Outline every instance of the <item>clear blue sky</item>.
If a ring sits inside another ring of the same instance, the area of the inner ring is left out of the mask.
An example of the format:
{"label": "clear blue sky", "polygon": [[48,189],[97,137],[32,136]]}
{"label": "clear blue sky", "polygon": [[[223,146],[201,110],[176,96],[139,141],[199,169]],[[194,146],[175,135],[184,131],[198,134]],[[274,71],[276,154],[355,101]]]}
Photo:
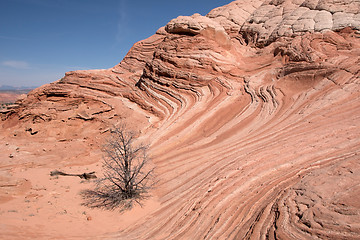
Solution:
{"label": "clear blue sky", "polygon": [[232,0],[179,0],[175,1],[157,0],[150,1],[142,0],[0,0],[0,85],[23,86],[36,86],[55,81],[64,76],[64,72],[80,69],[96,69],[109,68],[119,63],[134,43],[153,35],[157,29],[164,25],[172,19],[180,15],[190,15],[197,13],[205,15],[213,8],[230,3]]}

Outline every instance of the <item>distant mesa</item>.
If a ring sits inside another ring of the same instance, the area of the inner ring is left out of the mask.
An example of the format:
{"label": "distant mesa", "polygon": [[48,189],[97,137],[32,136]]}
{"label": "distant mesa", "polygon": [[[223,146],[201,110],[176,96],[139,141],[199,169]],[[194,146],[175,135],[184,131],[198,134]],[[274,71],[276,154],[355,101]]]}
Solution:
{"label": "distant mesa", "polygon": [[9,85],[1,85],[0,87],[0,91],[18,91],[31,90],[36,88],[39,86],[24,86],[16,87]]}
{"label": "distant mesa", "polygon": [[8,85],[1,85],[0,88],[0,97],[1,109],[5,108],[6,105],[10,105],[18,100],[23,99],[25,98],[27,93],[36,88],[35,86],[27,87],[23,86],[19,87],[16,87]]}

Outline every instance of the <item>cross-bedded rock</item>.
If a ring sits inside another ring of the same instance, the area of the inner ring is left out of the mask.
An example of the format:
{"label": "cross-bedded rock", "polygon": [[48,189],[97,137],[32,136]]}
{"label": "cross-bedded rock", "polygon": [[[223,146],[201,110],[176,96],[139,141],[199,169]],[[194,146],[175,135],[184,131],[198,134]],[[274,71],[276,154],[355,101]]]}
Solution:
{"label": "cross-bedded rock", "polygon": [[[36,155],[38,164],[50,164],[44,154],[30,152],[40,144],[55,139],[59,157],[51,161],[72,162],[77,161],[70,154],[73,150],[80,156],[90,156],[113,124],[125,121],[138,130],[139,137],[148,140],[159,180],[154,194],[161,204],[144,218],[130,227],[112,234],[112,238],[135,239],[305,239],[323,238],[357,239],[360,233],[358,225],[359,213],[358,198],[360,129],[359,124],[360,110],[360,1],[322,0],[239,0],[213,10],[206,15],[180,16],[159,29],[154,35],[136,44],[119,64],[106,70],[77,71],[66,73],[63,79],[35,90],[2,115],[1,129],[5,140],[29,141],[26,160]],[[14,153],[2,163],[9,165],[22,158]]]}

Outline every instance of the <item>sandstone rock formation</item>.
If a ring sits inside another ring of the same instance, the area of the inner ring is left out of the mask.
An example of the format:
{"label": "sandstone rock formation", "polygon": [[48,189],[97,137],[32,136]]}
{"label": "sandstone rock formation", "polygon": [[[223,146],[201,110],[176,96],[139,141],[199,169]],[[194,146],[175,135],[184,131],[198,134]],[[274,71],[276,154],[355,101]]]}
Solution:
{"label": "sandstone rock formation", "polygon": [[[7,155],[2,162],[3,176],[0,180],[2,184],[11,181],[11,173],[19,179],[13,190],[15,200],[7,199],[4,204],[15,203],[19,187],[26,189],[21,173],[14,170],[26,164],[35,169],[50,167],[81,165],[87,166],[98,161],[101,143],[111,125],[123,120],[139,131],[139,137],[150,143],[151,154],[159,182],[152,194],[157,203],[147,209],[141,219],[133,222],[127,227],[117,226],[109,230],[108,238],[125,239],[315,239],[359,239],[360,143],[360,1],[318,0],[238,0],[212,11],[206,16],[195,15],[175,18],[151,37],[135,44],[120,64],[110,69],[68,72],[61,80],[34,90],[1,116],[1,147]],[[46,151],[38,151],[39,144],[46,144]],[[22,144],[19,151],[14,151],[16,144]],[[121,222],[122,218],[117,216],[112,219]],[[13,231],[7,230],[4,234],[12,235]],[[9,230],[12,226],[1,223]],[[70,231],[65,236],[74,236]],[[55,149],[52,154],[48,149]]]}

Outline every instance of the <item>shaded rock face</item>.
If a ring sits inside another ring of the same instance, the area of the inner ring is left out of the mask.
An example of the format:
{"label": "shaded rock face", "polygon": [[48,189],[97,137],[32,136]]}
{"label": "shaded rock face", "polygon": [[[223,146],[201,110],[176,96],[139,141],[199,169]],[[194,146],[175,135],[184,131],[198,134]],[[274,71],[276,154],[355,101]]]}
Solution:
{"label": "shaded rock face", "polygon": [[[360,62],[360,1],[297,0],[259,1],[239,0],[213,10],[206,16],[195,15],[175,18],[151,37],[135,44],[121,63],[111,69],[69,72],[61,80],[34,90],[16,106],[3,112],[1,125],[6,137],[18,129],[25,129],[17,136],[24,136],[29,128],[39,137],[51,135],[59,139],[65,136],[74,140],[82,138],[102,138],[110,126],[123,120],[140,132],[139,136],[151,143],[151,153],[160,180],[153,194],[160,199],[161,206],[131,228],[116,233],[113,238],[136,239],[258,239],[262,238],[281,239],[345,238],[356,239],[359,235],[359,188],[360,104],[359,84]],[[54,130],[71,128],[71,132],[54,134]],[[92,149],[82,145],[85,152]]]}

